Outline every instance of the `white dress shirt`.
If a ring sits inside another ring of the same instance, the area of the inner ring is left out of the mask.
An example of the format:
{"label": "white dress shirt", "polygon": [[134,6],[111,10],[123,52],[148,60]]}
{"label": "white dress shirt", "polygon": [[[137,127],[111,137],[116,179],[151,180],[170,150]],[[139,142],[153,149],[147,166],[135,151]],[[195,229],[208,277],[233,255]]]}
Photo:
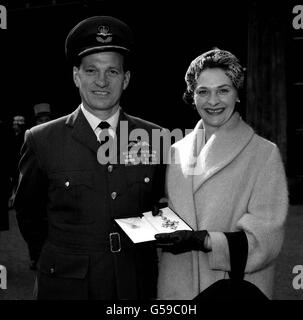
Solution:
{"label": "white dress shirt", "polygon": [[113,138],[115,138],[116,132],[120,111],[120,106],[118,109],[115,114],[114,114],[109,118],[106,120],[101,120],[93,114],[86,109],[84,107],[81,103],[80,107],[85,117],[89,123],[96,136],[98,141],[100,141],[99,136],[99,135],[102,130],[97,126],[99,125],[101,121],[105,121],[109,123],[110,124],[109,133]]}

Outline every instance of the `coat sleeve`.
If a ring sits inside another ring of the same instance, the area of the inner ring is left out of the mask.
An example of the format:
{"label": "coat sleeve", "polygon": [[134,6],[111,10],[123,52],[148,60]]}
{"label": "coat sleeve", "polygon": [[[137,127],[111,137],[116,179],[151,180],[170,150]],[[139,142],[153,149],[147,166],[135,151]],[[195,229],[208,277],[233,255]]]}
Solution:
{"label": "coat sleeve", "polygon": [[[278,255],[282,247],[284,236],[284,226],[288,209],[288,195],[286,178],[283,165],[278,148],[274,147],[267,161],[259,172],[248,203],[247,212],[243,214],[236,224],[237,231],[241,230],[245,231],[248,241],[249,246],[248,259],[245,272],[250,273],[255,272],[268,266]],[[211,268],[229,271],[230,269],[228,244],[223,232],[210,232],[212,247],[212,251],[209,255]]]}
{"label": "coat sleeve", "polygon": [[31,131],[26,131],[25,140],[21,150],[21,159],[19,165],[20,176],[14,203],[18,225],[21,233],[24,239],[27,243],[29,247],[35,247],[38,252],[40,252],[47,235],[46,200],[47,202],[47,181],[46,176],[42,168],[37,154],[33,137]]}

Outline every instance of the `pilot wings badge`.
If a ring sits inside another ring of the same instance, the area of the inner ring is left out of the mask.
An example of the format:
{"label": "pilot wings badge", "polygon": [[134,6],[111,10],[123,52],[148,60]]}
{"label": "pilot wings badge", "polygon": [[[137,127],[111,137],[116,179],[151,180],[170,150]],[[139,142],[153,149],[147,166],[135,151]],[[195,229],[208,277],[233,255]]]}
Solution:
{"label": "pilot wings badge", "polygon": [[103,26],[99,26],[98,29],[96,40],[99,42],[103,43],[107,43],[112,41],[112,33],[110,33],[110,30],[108,26],[101,25]]}

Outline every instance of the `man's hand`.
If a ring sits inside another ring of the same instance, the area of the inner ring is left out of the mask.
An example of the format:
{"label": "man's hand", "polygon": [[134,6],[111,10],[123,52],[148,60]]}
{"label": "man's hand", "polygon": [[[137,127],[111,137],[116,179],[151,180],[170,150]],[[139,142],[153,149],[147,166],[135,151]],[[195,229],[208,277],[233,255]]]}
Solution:
{"label": "man's hand", "polygon": [[161,212],[161,208],[164,208],[168,206],[168,202],[167,198],[161,198],[158,203],[155,204],[152,211],[152,215],[155,216],[160,214]]}
{"label": "man's hand", "polygon": [[206,252],[212,251],[207,247],[208,234],[207,230],[195,231],[179,230],[181,231],[177,231],[170,233],[160,233],[155,235],[156,241],[156,245],[166,251],[176,254],[182,253],[190,251],[195,250]]}

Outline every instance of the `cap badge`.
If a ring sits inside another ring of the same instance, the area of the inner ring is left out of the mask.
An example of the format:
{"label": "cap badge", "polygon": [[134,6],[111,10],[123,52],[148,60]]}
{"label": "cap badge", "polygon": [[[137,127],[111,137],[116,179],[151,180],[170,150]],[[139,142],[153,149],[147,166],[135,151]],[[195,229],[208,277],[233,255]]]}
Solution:
{"label": "cap badge", "polygon": [[110,30],[108,26],[103,26],[103,25],[98,27],[98,31],[96,39],[99,42],[103,43],[107,43],[111,41],[112,41],[112,33],[110,33]]}

